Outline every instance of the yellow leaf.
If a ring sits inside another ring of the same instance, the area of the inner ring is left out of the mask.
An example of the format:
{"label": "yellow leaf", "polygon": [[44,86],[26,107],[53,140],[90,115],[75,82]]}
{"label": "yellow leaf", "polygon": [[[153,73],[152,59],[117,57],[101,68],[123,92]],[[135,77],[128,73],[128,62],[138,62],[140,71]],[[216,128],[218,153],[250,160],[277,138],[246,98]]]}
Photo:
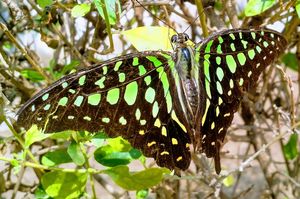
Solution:
{"label": "yellow leaf", "polygon": [[130,43],[138,50],[140,51],[151,50],[157,50],[172,51],[171,41],[171,37],[176,33],[175,31],[171,29],[166,27],[152,26],[143,26],[145,27],[140,27],[125,31],[122,31],[121,34],[125,36]]}
{"label": "yellow leaf", "polygon": [[235,180],[233,175],[231,175],[227,176],[223,181],[223,184],[227,187],[229,187],[233,185]]}

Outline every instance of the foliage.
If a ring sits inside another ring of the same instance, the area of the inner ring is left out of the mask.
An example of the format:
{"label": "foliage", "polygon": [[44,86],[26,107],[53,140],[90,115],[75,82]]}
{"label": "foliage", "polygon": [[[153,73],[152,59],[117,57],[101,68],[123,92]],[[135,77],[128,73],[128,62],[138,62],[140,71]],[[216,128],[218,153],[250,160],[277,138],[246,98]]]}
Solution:
{"label": "foliage", "polygon": [[[299,198],[299,169],[300,165],[299,146],[300,98],[299,81],[299,41],[297,29],[299,22],[299,1],[251,0],[240,11],[241,5],[235,6],[228,1],[216,1],[214,5],[208,3],[202,5],[205,9],[197,11],[193,1],[173,1],[169,4],[148,1],[141,6],[139,2],[114,0],[76,1],[31,0],[17,1],[3,0],[0,4],[0,124],[3,123],[0,128],[0,196],[6,198],[13,198],[24,192],[34,198],[70,198],[106,196],[117,197],[129,195],[136,198],[159,197],[171,198],[176,197],[207,198],[213,195],[239,198],[246,197],[269,197],[274,196],[292,198]],[[246,96],[229,132],[222,150],[222,173],[218,177],[211,168],[211,160],[199,154],[193,156],[194,161],[189,170],[181,173],[181,178],[164,168],[157,168],[136,149],[132,148],[128,142],[121,138],[108,138],[104,132],[95,133],[66,131],[53,134],[46,134],[35,126],[27,131],[16,130],[8,121],[16,110],[37,91],[49,85],[63,76],[120,54],[127,54],[135,50],[131,45],[140,50],[173,50],[168,40],[174,33],[172,28],[179,32],[186,31],[196,43],[201,41],[201,32],[230,28],[257,26],[269,25],[276,22],[276,26],[269,26],[282,32],[289,42],[288,48],[280,60],[266,70],[259,83],[257,90],[253,90]],[[116,49],[113,53],[107,55],[107,49]],[[100,193],[102,189],[106,189],[106,193]],[[200,15],[200,22],[196,19]],[[206,14],[206,19],[201,15]]]}

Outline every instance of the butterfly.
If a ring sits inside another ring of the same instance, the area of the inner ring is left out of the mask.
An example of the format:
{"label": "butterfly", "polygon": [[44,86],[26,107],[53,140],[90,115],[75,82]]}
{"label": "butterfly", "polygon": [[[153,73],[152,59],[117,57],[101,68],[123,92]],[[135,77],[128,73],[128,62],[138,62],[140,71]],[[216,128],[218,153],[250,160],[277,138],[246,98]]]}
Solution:
{"label": "butterfly", "polygon": [[215,169],[218,174],[221,170],[220,157],[220,149],[229,126],[245,92],[255,85],[264,69],[276,59],[284,50],[287,44],[285,38],[278,32],[263,28],[255,28],[251,29],[232,29],[214,33],[193,47],[188,42],[188,35],[184,33],[174,35],[171,40],[175,46],[174,52],[156,51],[148,51],[128,54],[105,61],[66,76],[55,82],[47,88],[43,89],[27,102],[19,109],[17,124],[27,129],[35,124],[47,133],[51,133],[69,130],[96,132],[103,131],[110,137],[121,136],[142,152],[145,156],[154,158],[159,166],[178,170],[185,170],[189,167],[191,160],[191,144],[196,151],[205,153],[207,157],[213,157],[215,162]]}

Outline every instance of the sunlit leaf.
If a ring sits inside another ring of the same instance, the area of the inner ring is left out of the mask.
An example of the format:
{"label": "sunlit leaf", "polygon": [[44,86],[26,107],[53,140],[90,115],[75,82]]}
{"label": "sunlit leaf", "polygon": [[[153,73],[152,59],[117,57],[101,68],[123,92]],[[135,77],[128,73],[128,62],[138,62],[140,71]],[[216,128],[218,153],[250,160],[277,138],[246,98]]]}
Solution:
{"label": "sunlit leaf", "polygon": [[126,165],[130,163],[133,159],[131,156],[129,152],[118,152],[114,151],[112,147],[110,145],[106,145],[97,149],[94,153],[94,158],[96,161],[104,166],[112,167],[120,165]]}
{"label": "sunlit leaf", "polygon": [[38,129],[39,128],[35,125],[34,125],[26,132],[25,137],[25,147],[29,148],[29,146],[35,142],[41,141],[51,136],[51,134],[46,134],[42,133],[42,131]]}
{"label": "sunlit leaf", "polygon": [[44,7],[49,6],[53,4],[53,0],[37,0],[37,4],[42,8],[46,8]]}
{"label": "sunlit leaf", "polygon": [[142,189],[144,190],[140,190],[136,192],[136,199],[142,199],[147,198],[148,194],[149,194],[149,190],[147,189]]}
{"label": "sunlit leaf", "polygon": [[252,16],[258,15],[262,13],[273,6],[276,2],[275,0],[249,0],[245,8],[245,15],[249,17]]}
{"label": "sunlit leaf", "polygon": [[233,185],[235,180],[234,179],[233,175],[229,175],[223,180],[223,184],[227,187],[229,187]]}
{"label": "sunlit leaf", "polygon": [[286,66],[295,71],[299,71],[298,70],[299,65],[297,57],[295,53],[290,53],[290,52],[286,54],[282,57],[282,60]]}
{"label": "sunlit leaf", "polygon": [[87,179],[87,173],[69,173],[61,171],[54,171],[46,173],[42,177],[41,182],[43,187],[48,195],[55,198],[63,198],[65,199],[78,198],[85,188]]}
{"label": "sunlit leaf", "polygon": [[29,79],[34,82],[38,82],[45,79],[44,78],[44,77],[38,72],[34,70],[30,69],[23,69],[20,73],[23,77]]}
{"label": "sunlit leaf", "polygon": [[161,50],[170,51],[172,50],[172,46],[170,40],[171,37],[175,34],[176,34],[174,30],[171,29],[166,27],[144,26],[145,27],[140,27],[125,31],[122,31],[121,34],[125,36],[130,43],[138,50],[140,51],[151,50]]}
{"label": "sunlit leaf", "polygon": [[300,17],[300,0],[297,0],[295,4],[295,8],[299,19]]}
{"label": "sunlit leaf", "polygon": [[68,153],[66,149],[57,149],[59,150],[52,151],[47,153],[43,156],[41,161],[43,165],[49,166],[53,166],[58,165],[64,163],[72,162],[72,160]]}
{"label": "sunlit leaf", "polygon": [[83,165],[85,163],[85,159],[82,151],[80,145],[80,143],[76,143],[75,141],[72,141],[67,150],[68,153],[72,159],[75,164],[79,166]]}
{"label": "sunlit leaf", "polygon": [[138,172],[130,172],[128,167],[126,166],[118,166],[104,171],[104,173],[108,174],[113,180],[113,181],[121,187],[128,190],[140,190],[149,188],[154,186],[158,184],[162,181],[164,174],[169,174],[170,172],[168,169],[164,168],[151,168]]}
{"label": "sunlit leaf", "polygon": [[119,136],[120,137],[109,139],[108,138],[108,143],[112,148],[112,150],[116,151],[125,152],[129,151],[132,148],[129,142],[121,137]]}
{"label": "sunlit leaf", "polygon": [[[105,0],[105,5],[107,12],[108,12],[109,22],[111,25],[115,25],[117,19],[116,12],[121,13],[121,8],[119,0]],[[95,0],[93,1],[101,17],[104,19],[103,7],[101,3],[101,0]]]}
{"label": "sunlit leaf", "polygon": [[291,135],[289,141],[284,145],[283,150],[284,154],[287,159],[291,160],[297,157],[299,152],[298,149],[298,133],[297,135],[296,133]]}
{"label": "sunlit leaf", "polygon": [[91,7],[91,5],[89,4],[83,3],[81,4],[76,5],[72,8],[71,13],[72,17],[81,17],[85,15],[90,11]]}

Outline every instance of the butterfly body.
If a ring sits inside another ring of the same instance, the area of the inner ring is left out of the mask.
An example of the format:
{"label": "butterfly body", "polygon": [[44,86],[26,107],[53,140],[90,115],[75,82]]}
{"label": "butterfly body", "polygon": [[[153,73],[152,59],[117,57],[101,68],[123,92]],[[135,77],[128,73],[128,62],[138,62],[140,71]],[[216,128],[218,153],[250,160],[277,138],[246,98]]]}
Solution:
{"label": "butterfly body", "polygon": [[57,132],[69,129],[74,130],[86,130],[92,132],[104,131],[110,137],[121,136],[126,139],[135,147],[141,150],[145,156],[154,158],[159,166],[163,166],[172,169],[177,168],[183,170],[187,169],[191,160],[190,144],[193,144],[195,149],[215,158],[215,165],[217,173],[221,171],[219,154],[221,145],[244,93],[256,83],[260,74],[283,50],[286,44],[285,40],[281,35],[274,31],[263,29],[233,29],[214,34],[203,41],[194,48],[186,43],[186,34],[180,34],[171,40],[177,43],[175,52],[151,51],[130,54],[112,59],[76,73],[68,75],[40,92],[22,107],[19,113],[18,124],[28,129],[32,124],[36,124],[46,132]]}

